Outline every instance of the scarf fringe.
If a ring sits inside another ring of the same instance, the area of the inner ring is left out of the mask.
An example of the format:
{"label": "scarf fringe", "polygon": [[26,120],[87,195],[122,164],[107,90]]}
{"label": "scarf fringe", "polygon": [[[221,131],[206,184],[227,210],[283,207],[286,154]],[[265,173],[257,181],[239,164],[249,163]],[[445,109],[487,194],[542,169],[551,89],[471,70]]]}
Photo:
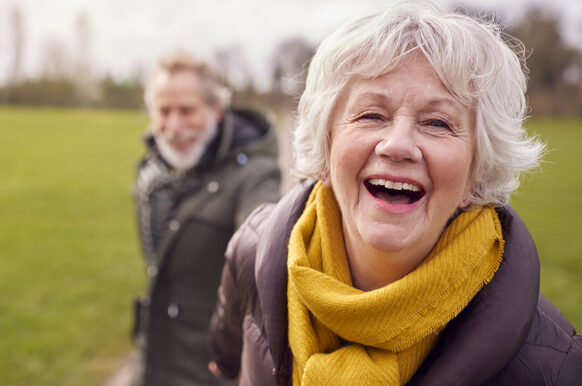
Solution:
{"label": "scarf fringe", "polygon": [[[427,330],[416,333],[412,335],[410,340],[394,346],[396,350],[401,351],[406,349],[419,340],[431,334],[439,333],[450,321],[460,314],[469,303],[473,299],[474,295],[468,295],[460,304],[437,321],[434,327]],[[446,291],[434,298],[434,300],[419,310],[417,315],[411,315],[410,319],[402,324],[410,325],[425,315],[432,309],[434,309],[436,304],[446,301],[452,292],[459,287],[460,279],[453,285]],[[471,294],[477,294],[481,288],[490,283],[501,264],[502,258],[500,253],[499,257],[490,268],[485,278],[481,281],[476,283],[469,292]],[[406,330],[408,327],[404,327],[394,329],[400,333]],[[378,343],[386,340],[385,335],[378,340]],[[481,258],[487,253],[484,251],[478,256]],[[498,240],[503,248],[504,240]]]}

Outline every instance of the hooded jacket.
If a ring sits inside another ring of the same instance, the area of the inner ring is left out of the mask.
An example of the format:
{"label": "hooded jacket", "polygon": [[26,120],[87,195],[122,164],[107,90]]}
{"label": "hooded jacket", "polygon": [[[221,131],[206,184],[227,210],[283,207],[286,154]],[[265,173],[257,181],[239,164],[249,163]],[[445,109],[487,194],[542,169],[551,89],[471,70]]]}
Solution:
{"label": "hooded jacket", "polygon": [[[413,385],[582,385],[582,338],[560,312],[539,293],[539,261],[535,245],[526,227],[511,207],[502,207],[498,211],[505,242],[503,262],[491,282],[482,289],[462,312],[446,326],[436,345],[408,384]],[[302,212],[312,187],[311,183],[296,186],[276,205],[263,206],[255,211],[233,237],[227,249],[227,261],[223,270],[217,308],[211,324],[211,342],[214,358],[223,374],[230,377],[239,376],[240,385],[287,385],[291,383],[292,358],[287,339],[287,274],[286,267],[288,239],[292,229]]]}
{"label": "hooded jacket", "polygon": [[219,383],[208,370],[208,327],[216,302],[216,295],[228,240],[250,212],[263,202],[276,202],[279,197],[280,174],[277,162],[277,144],[275,134],[263,117],[249,110],[227,111],[218,128],[218,133],[197,165],[183,174],[176,174],[161,157],[152,138],[146,139],[150,149],[139,165],[136,186],[136,199],[141,240],[149,278],[149,293],[138,302],[136,334],[141,345],[142,362],[145,366],[145,385],[210,385]]}

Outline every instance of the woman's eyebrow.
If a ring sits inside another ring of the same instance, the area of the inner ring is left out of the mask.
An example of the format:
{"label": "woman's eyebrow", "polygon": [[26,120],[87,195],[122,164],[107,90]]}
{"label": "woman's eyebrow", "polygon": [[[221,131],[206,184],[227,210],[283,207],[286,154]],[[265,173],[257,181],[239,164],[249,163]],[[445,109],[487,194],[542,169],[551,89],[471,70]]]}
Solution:
{"label": "woman's eyebrow", "polygon": [[369,103],[380,104],[384,104],[390,101],[391,99],[390,97],[380,92],[369,91],[365,91],[362,93],[356,93],[352,95],[355,99],[353,105],[359,105]]}
{"label": "woman's eyebrow", "polygon": [[427,104],[428,106],[436,108],[449,108],[454,110],[454,112],[460,114],[462,110],[458,103],[453,99],[451,98],[434,98],[436,99],[431,99]]}

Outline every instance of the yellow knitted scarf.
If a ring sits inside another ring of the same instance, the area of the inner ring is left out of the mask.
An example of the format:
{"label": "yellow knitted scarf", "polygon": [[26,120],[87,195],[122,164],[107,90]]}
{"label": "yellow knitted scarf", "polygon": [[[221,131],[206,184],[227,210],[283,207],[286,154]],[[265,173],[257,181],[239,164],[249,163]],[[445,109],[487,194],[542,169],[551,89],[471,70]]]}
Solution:
{"label": "yellow knitted scarf", "polygon": [[462,310],[483,286],[490,281],[500,265],[503,248],[501,227],[496,212],[491,208],[480,208],[462,213],[449,225],[428,257],[412,272],[401,279],[377,290],[365,292],[352,287],[341,227],[341,215],[333,192],[318,183],[313,189],[304,211],[294,227],[290,237],[288,263],[289,280],[288,288],[289,341],[293,356],[293,385],[402,385],[410,380],[436,342],[444,326]]}

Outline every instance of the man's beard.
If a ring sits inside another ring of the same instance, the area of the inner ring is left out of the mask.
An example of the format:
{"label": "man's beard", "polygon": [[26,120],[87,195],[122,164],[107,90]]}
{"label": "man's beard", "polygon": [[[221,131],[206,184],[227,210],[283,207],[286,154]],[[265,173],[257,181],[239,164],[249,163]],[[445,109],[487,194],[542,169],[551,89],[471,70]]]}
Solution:
{"label": "man's beard", "polygon": [[[216,114],[209,114],[204,131],[188,130],[179,131],[174,138],[170,138],[158,129],[154,128],[153,132],[158,149],[163,158],[173,167],[179,171],[187,170],[195,166],[203,155],[207,146],[215,136],[217,132],[217,123]],[[184,141],[193,139],[197,139],[192,148],[185,152],[181,152],[174,149],[171,145],[171,139],[176,139]]]}

